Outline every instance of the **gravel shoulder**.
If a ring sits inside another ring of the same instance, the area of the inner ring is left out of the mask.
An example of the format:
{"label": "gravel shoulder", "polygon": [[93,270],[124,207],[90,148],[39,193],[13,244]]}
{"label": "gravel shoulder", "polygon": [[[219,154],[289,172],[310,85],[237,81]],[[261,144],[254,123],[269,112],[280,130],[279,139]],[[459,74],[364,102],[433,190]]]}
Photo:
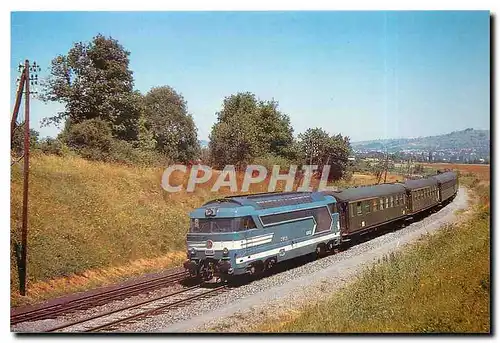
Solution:
{"label": "gravel shoulder", "polygon": [[354,279],[353,277],[365,267],[389,253],[396,251],[427,234],[431,234],[447,223],[456,222],[459,218],[455,211],[467,208],[469,196],[464,188],[460,189],[454,201],[437,212],[409,225],[402,229],[382,235],[366,242],[354,246],[340,253],[323,258],[269,277],[258,280],[225,293],[136,323],[123,328],[122,331],[133,332],[235,332],[248,331],[252,326],[261,322],[264,318],[271,320],[288,311],[292,311],[308,303],[324,299]]}

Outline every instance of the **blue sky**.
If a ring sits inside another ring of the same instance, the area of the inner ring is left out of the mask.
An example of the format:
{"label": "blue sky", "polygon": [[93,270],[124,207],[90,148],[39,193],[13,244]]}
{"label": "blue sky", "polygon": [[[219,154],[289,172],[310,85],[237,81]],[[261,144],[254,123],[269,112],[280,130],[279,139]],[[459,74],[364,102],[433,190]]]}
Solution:
{"label": "blue sky", "polygon": [[[36,60],[44,68],[40,75],[47,77],[51,59],[68,51],[74,42],[91,40],[98,32],[116,38],[130,53],[130,68],[134,72],[135,88],[145,93],[153,86],[170,85],[184,96],[197,126],[199,139],[207,139],[224,97],[239,91],[251,91],[262,99],[276,99],[283,112],[289,115],[296,134],[310,127],[321,127],[332,134],[339,133],[350,136],[353,141],[384,138],[428,136],[467,128],[488,129],[490,125],[490,89],[489,12],[324,12],[13,12],[11,18],[11,109],[14,101],[18,62],[27,58]],[[62,108],[61,104],[32,101],[32,127],[40,131],[42,136],[55,136],[59,130],[55,127],[40,127],[39,119],[52,115]]]}

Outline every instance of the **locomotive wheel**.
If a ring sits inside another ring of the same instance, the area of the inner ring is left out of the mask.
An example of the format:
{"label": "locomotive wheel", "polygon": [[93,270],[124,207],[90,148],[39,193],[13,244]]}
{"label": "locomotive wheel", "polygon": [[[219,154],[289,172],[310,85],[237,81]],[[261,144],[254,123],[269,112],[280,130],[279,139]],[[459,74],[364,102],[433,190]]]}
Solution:
{"label": "locomotive wheel", "polygon": [[335,246],[333,241],[330,241],[329,243],[328,241],[327,248],[329,252],[333,252],[334,248],[334,246]]}
{"label": "locomotive wheel", "polygon": [[264,264],[262,261],[257,261],[253,263],[252,263],[249,268],[250,275],[257,275],[263,272],[264,270],[265,265]]}
{"label": "locomotive wheel", "polygon": [[326,247],[325,244],[319,244],[316,248],[316,257],[319,258],[320,258],[324,256],[326,251]]}
{"label": "locomotive wheel", "polygon": [[269,258],[271,259],[266,260],[265,265],[265,270],[269,270],[273,268],[276,263],[276,260],[273,258]]}

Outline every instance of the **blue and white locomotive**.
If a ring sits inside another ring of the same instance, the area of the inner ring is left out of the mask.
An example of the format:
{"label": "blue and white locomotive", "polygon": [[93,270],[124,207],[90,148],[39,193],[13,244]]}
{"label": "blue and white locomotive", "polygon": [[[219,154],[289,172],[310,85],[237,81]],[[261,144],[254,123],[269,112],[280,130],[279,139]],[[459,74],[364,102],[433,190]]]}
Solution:
{"label": "blue and white locomotive", "polygon": [[257,274],[273,267],[276,263],[299,256],[313,253],[322,254],[340,244],[341,237],[335,197],[317,192],[279,192],[229,197],[213,200],[190,213],[190,227],[187,237],[188,260],[183,264],[192,277],[198,277],[206,281],[215,277],[224,280],[236,275],[247,274]]}

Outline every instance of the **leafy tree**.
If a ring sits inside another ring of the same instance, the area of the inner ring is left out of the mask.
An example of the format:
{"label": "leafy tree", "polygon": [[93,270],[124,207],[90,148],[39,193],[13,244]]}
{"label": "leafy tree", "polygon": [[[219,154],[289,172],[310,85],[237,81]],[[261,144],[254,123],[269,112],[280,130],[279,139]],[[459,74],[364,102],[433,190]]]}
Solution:
{"label": "leafy tree", "polygon": [[225,98],[223,102],[223,107],[221,111],[217,113],[217,121],[212,128],[210,136],[209,146],[212,158],[211,159],[215,167],[220,168],[227,164],[232,164],[241,167],[251,162],[253,158],[261,152],[261,147],[258,140],[257,125],[255,121],[255,114],[257,111],[257,100],[254,94],[248,93],[238,93]]}
{"label": "leafy tree", "polygon": [[212,128],[210,136],[210,148],[213,164],[217,167],[222,167],[226,164],[232,164],[242,167],[251,162],[256,158],[264,155],[271,159],[275,156],[288,158],[295,155],[291,146],[293,142],[293,131],[288,116],[280,112],[276,101],[259,101],[254,94],[247,92],[243,93],[239,92],[224,99],[222,110],[217,113],[217,121]]}
{"label": "leafy tree", "polygon": [[65,119],[70,119],[72,124],[77,124],[90,119],[99,119],[109,122],[114,137],[125,140],[137,140],[137,124],[140,112],[139,105],[140,94],[133,92],[133,80],[132,73],[129,69],[129,53],[112,37],[107,38],[99,34],[89,43],[79,42],[75,44],[66,55],[60,55],[52,60],[50,77],[45,81],[42,99],[46,101],[57,101],[65,104],[65,109],[56,115],[45,119],[45,123],[59,123]]}
{"label": "leafy tree", "polygon": [[[22,124],[17,125],[15,129],[11,138],[11,150],[17,154],[21,154],[24,150],[24,122],[20,123]],[[33,129],[30,129],[30,148],[32,149],[38,147],[39,141],[39,132]]]}
{"label": "leafy tree", "polygon": [[273,100],[271,101],[260,101],[258,107],[257,118],[256,118],[259,129],[257,133],[259,141],[263,145],[261,149],[265,152],[267,152],[277,156],[286,157],[290,157],[291,154],[290,147],[293,141],[293,129],[291,126],[289,117],[278,110],[278,102]]}
{"label": "leafy tree", "polygon": [[317,165],[320,172],[323,170],[324,165],[330,165],[330,172],[328,178],[331,180],[336,180],[342,178],[347,171],[348,164],[348,160],[351,150],[350,142],[348,137],[344,137],[340,134],[333,136],[331,136],[321,128],[312,128],[299,135],[299,139],[298,143],[302,154],[303,164]]}
{"label": "leafy tree", "polygon": [[64,137],[68,147],[79,152],[83,157],[96,160],[108,160],[113,144],[112,130],[107,122],[101,119],[90,119],[74,124],[72,124],[67,131]]}
{"label": "leafy tree", "polygon": [[144,115],[141,115],[139,119],[138,126],[138,147],[142,150],[147,151],[151,151],[155,150],[157,142],[154,137],[154,133],[147,127],[147,121]]}
{"label": "leafy tree", "polygon": [[192,117],[187,111],[187,104],[183,97],[175,91],[172,87],[166,86],[152,88],[144,97],[145,115],[145,127],[151,131],[156,142],[156,149],[165,154],[173,160],[179,162],[187,162],[198,157],[200,152],[200,146],[197,137],[197,130]]}

